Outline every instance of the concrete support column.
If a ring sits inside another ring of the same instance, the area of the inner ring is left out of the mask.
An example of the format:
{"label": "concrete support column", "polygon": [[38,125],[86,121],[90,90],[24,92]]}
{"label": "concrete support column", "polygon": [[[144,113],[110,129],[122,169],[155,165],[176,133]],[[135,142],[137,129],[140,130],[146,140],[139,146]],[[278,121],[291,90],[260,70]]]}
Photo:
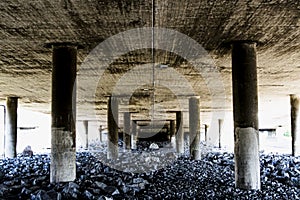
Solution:
{"label": "concrete support column", "polygon": [[85,134],[85,139],[84,146],[87,150],[89,145],[88,138],[88,121],[86,120],[84,120],[83,123]]}
{"label": "concrete support column", "polygon": [[7,97],[6,108],[6,119],[5,138],[5,157],[10,158],[15,158],[17,154],[16,150],[17,142],[17,115],[18,101],[18,97]]}
{"label": "concrete support column", "polygon": [[175,121],[174,120],[170,120],[170,140],[171,142],[171,138],[175,135]]}
{"label": "concrete support column", "polygon": [[138,122],[135,121],[130,122],[132,123],[132,140],[131,147],[132,149],[136,149],[137,148],[136,144],[137,140],[137,124],[136,123]]}
{"label": "concrete support column", "polygon": [[77,47],[69,44],[56,44],[52,46],[53,50],[52,90],[52,116],[51,151],[50,181],[51,182],[63,182],[74,181],[76,177],[76,165],[75,161],[76,157],[76,134],[75,130],[76,112],[76,73],[77,51]]}
{"label": "concrete support column", "polygon": [[98,131],[99,129],[99,141],[102,142],[103,141],[102,136],[102,125],[100,125]]}
{"label": "concrete support column", "polygon": [[300,98],[296,95],[292,94],[290,96],[291,115],[291,127],[292,145],[292,156],[299,156],[300,154],[300,143],[299,145],[300,139],[300,126],[299,107]]}
{"label": "concrete support column", "polygon": [[256,47],[255,43],[241,41],[233,43],[232,48],[232,72],[233,94],[234,127],[234,133],[235,147],[234,151],[235,155],[235,181],[236,187],[247,189],[260,189],[260,173],[259,150],[258,119],[258,104],[257,81],[256,56]]}
{"label": "concrete support column", "polygon": [[193,160],[200,160],[201,158],[200,138],[200,115],[199,98],[193,97],[192,96],[189,100],[189,125],[190,145],[190,155]]}
{"label": "concrete support column", "polygon": [[118,99],[115,97],[109,97],[108,104],[108,113],[107,117],[108,117],[107,121],[108,125],[108,147],[107,158],[110,159],[117,159],[118,157]]}
{"label": "concrete support column", "polygon": [[208,141],[208,125],[206,124],[204,124],[205,140],[206,144]]}
{"label": "concrete support column", "polygon": [[219,132],[218,140],[219,138],[218,144],[219,148],[222,148],[221,139],[222,139],[223,129],[223,119],[218,119],[218,134]]}
{"label": "concrete support column", "polygon": [[176,147],[177,153],[182,154],[184,153],[184,138],[183,121],[183,112],[181,111],[176,111]]}
{"label": "concrete support column", "polygon": [[124,132],[123,137],[124,139],[125,149],[131,149],[131,114],[129,112],[125,112],[124,115]]}
{"label": "concrete support column", "polygon": [[[141,127],[137,124],[136,135],[136,145],[139,140],[140,135]],[[137,121],[135,122],[137,123]]]}

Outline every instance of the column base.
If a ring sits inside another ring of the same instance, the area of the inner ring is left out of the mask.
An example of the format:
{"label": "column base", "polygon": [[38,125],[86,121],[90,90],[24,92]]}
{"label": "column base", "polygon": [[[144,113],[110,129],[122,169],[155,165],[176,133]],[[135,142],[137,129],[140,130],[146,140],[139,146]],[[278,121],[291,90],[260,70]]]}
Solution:
{"label": "column base", "polygon": [[260,168],[259,153],[258,130],[251,127],[241,128],[237,127],[235,131],[235,135],[236,139],[235,142],[235,183],[237,187],[244,189],[260,189]]}
{"label": "column base", "polygon": [[76,150],[74,142],[73,133],[69,131],[64,131],[63,128],[52,128],[52,136],[51,143],[52,141],[51,154],[50,177],[50,181],[51,183],[62,182],[67,182],[74,181],[76,178]]}

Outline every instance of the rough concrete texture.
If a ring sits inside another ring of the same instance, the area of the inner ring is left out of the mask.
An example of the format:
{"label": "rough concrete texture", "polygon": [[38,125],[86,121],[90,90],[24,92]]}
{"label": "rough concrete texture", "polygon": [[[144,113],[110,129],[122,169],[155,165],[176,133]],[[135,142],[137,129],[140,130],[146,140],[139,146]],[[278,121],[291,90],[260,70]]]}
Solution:
{"label": "rough concrete texture", "polygon": [[299,108],[299,102],[300,100],[298,96],[296,95],[290,95],[291,114],[291,126],[292,144],[292,155],[295,156],[299,156],[300,154],[300,146],[299,142],[300,138],[300,132],[299,128],[300,123]]}
{"label": "rough concrete texture", "polygon": [[189,128],[190,148],[190,155],[193,160],[200,160],[201,158],[200,139],[200,107],[199,98],[198,98],[193,97],[189,99]]}
{"label": "rough concrete texture", "polygon": [[235,176],[236,186],[240,188],[247,189],[260,189],[260,175],[259,150],[258,131],[252,127],[242,128],[237,127],[235,130],[236,139],[235,142],[235,166],[239,166],[235,168]]}
{"label": "rough concrete texture", "polygon": [[75,155],[76,150],[74,140],[74,133],[71,131],[65,131],[64,128],[53,128],[52,126],[51,149],[51,155],[50,178],[50,183],[65,182],[74,181],[76,177],[76,153]]}
{"label": "rough concrete texture", "polygon": [[7,98],[6,107],[6,118],[5,137],[5,157],[9,158],[13,158],[16,157],[17,153],[16,154],[17,138],[17,115],[18,101],[18,97],[9,97]]}
{"label": "rough concrete texture", "polygon": [[[135,28],[150,27],[152,23],[152,6],[155,10],[154,17],[155,17],[154,26],[173,29],[187,35],[196,41],[206,49],[212,57],[219,71],[224,82],[227,99],[227,104],[221,107],[225,109],[231,109],[231,69],[229,48],[223,43],[232,40],[255,40],[260,41],[257,53],[259,60],[258,66],[260,101],[266,105],[271,100],[276,102],[278,98],[287,97],[291,93],[300,94],[299,82],[300,32],[299,24],[300,12],[300,2],[289,0],[284,1],[272,0],[227,1],[223,0],[212,1],[208,0],[201,1],[195,0],[184,1],[178,0],[158,0],[152,5],[152,1],[112,0],[89,1],[85,0],[52,1],[46,0],[24,1],[0,1],[1,30],[0,34],[1,42],[0,74],[1,86],[0,96],[4,102],[6,96],[16,95],[22,97],[19,102],[22,106],[49,113],[50,95],[51,51],[42,47],[47,42],[78,42],[85,47],[78,54],[78,65],[82,62],[93,48],[102,41],[118,33]],[[96,104],[102,121],[106,121],[106,98],[102,95],[111,93],[112,87],[124,73],[139,64],[152,63],[150,51],[142,50],[141,51],[131,52],[115,60],[105,74],[103,84],[99,89]],[[201,99],[202,108],[208,111],[217,109],[210,104],[211,96],[200,76],[192,70],[192,66],[185,63],[183,59],[173,53],[156,50],[155,57],[157,63],[168,64],[187,78]],[[167,110],[179,108],[175,98],[164,90],[156,93],[157,102],[161,101]],[[146,98],[137,98],[141,93],[147,96],[148,92],[138,89],[132,99],[132,109],[138,111],[149,110]],[[79,119],[85,117],[85,107],[95,100],[78,98]],[[175,83],[170,80],[170,84],[178,85],[178,92],[182,94],[182,83]],[[206,112],[203,118],[203,123],[210,123]],[[111,47],[117,49],[121,46],[117,43]],[[145,113],[135,114],[145,118]],[[136,41],[143,41],[146,39],[141,37]],[[123,41],[130,45],[130,41]]]}

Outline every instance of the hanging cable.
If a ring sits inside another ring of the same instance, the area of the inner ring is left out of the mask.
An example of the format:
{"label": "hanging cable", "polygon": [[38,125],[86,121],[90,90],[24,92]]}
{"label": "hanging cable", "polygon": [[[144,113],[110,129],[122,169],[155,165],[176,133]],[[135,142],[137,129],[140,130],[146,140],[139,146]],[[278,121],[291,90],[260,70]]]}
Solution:
{"label": "hanging cable", "polygon": [[153,130],[154,119],[155,99],[155,65],[155,28],[154,30],[155,24],[155,0],[152,0],[152,21],[151,34],[152,38],[151,45],[152,49],[151,47],[152,64],[152,115],[151,119],[152,123],[152,132]]}

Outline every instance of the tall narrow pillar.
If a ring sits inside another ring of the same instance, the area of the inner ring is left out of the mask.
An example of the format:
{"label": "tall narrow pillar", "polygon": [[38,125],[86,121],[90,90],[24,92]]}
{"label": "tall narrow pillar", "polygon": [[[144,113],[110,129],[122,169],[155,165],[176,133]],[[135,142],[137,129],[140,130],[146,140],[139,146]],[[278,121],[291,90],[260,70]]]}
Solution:
{"label": "tall narrow pillar", "polygon": [[201,158],[200,139],[200,115],[199,98],[195,97],[191,97],[189,100],[189,121],[190,149],[190,155],[193,160],[200,160]]}
{"label": "tall narrow pillar", "polygon": [[86,120],[84,120],[83,123],[85,134],[85,139],[84,146],[87,150],[89,145],[88,138],[88,121]]}
{"label": "tall narrow pillar", "polygon": [[18,97],[7,97],[6,108],[6,119],[5,138],[5,157],[10,158],[15,158],[17,154],[16,150],[17,142],[17,115],[18,101]]}
{"label": "tall narrow pillar", "polygon": [[221,139],[222,139],[223,125],[223,119],[218,119],[218,134],[219,132],[218,140],[219,138],[218,144],[219,148],[222,148]]}
{"label": "tall narrow pillar", "polygon": [[125,112],[124,115],[124,131],[123,135],[125,147],[125,149],[131,149],[131,114],[129,112]]}
{"label": "tall narrow pillar", "polygon": [[177,153],[182,154],[184,153],[184,138],[183,121],[183,112],[181,111],[176,111],[176,147]]}
{"label": "tall narrow pillar", "polygon": [[171,142],[171,138],[175,135],[175,121],[174,120],[170,120],[170,140]]}
{"label": "tall narrow pillar", "polygon": [[297,95],[291,94],[290,97],[291,115],[291,127],[292,145],[292,156],[299,156],[300,154],[300,126],[299,128],[300,123],[299,110],[299,105],[300,99]]}
{"label": "tall narrow pillar", "polygon": [[257,81],[256,56],[256,47],[255,43],[242,41],[233,43],[232,48],[232,72],[233,94],[234,127],[234,134],[235,146],[234,150],[235,156],[235,181],[236,187],[247,189],[260,189],[260,174],[259,151],[258,119],[258,104]]}
{"label": "tall narrow pillar", "polygon": [[100,125],[98,131],[99,129],[99,141],[102,142],[103,141],[102,136],[102,125]]}
{"label": "tall narrow pillar", "polygon": [[204,124],[205,140],[206,144],[208,141],[208,125],[206,124]]}
{"label": "tall narrow pillar", "polygon": [[76,177],[76,165],[75,161],[76,157],[76,134],[75,130],[76,112],[76,71],[77,47],[70,44],[56,44],[52,46],[53,50],[52,90],[52,111],[51,150],[50,182],[63,182],[74,181]]}
{"label": "tall narrow pillar", "polygon": [[118,99],[115,97],[109,97],[108,104],[108,117],[107,121],[108,125],[108,147],[107,158],[110,159],[117,159],[118,157]]}
{"label": "tall narrow pillar", "polygon": [[131,147],[132,149],[136,149],[137,148],[136,144],[137,140],[137,123],[136,125],[137,122],[133,120],[131,123],[132,123],[132,140]]}

